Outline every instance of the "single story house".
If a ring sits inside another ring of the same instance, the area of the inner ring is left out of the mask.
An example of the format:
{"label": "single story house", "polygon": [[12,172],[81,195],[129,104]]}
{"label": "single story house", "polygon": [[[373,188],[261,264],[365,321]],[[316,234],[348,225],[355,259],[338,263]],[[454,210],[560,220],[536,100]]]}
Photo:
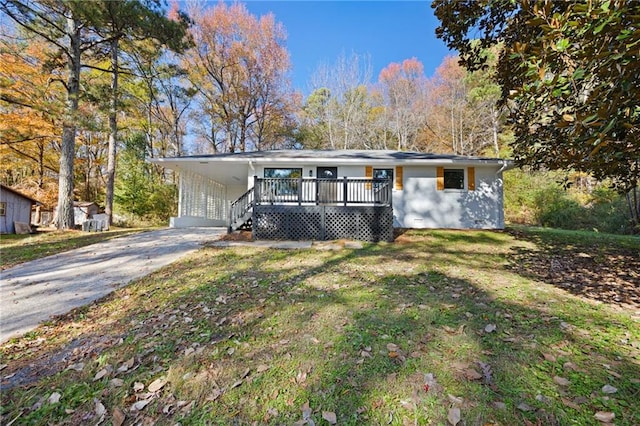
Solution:
{"label": "single story house", "polygon": [[171,219],[171,227],[214,226],[228,226],[230,230],[250,225],[256,239],[324,239],[351,238],[369,240],[392,240],[393,227],[412,228],[502,229],[504,225],[502,173],[513,165],[509,160],[452,155],[380,150],[273,150],[151,159],[155,163],[179,172],[179,197],[178,216]]}
{"label": "single story house", "polygon": [[29,228],[30,224],[32,207],[41,203],[36,200],[21,193],[7,186],[0,184],[0,233],[5,234],[11,234],[16,233],[16,223],[18,223],[18,228]]}

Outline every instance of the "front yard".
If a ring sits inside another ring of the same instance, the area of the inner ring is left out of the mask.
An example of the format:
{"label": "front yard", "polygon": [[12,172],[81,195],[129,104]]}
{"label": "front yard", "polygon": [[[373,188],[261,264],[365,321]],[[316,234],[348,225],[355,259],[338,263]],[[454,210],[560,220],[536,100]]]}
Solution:
{"label": "front yard", "polygon": [[393,243],[365,244],[362,249],[318,250],[277,250],[252,247],[208,248],[117,291],[106,299],[49,322],[23,338],[13,340],[1,346],[2,424],[194,424],[393,424],[511,425],[516,424],[640,425],[640,241],[633,237],[613,237],[521,228],[504,232],[440,231],[408,231]]}

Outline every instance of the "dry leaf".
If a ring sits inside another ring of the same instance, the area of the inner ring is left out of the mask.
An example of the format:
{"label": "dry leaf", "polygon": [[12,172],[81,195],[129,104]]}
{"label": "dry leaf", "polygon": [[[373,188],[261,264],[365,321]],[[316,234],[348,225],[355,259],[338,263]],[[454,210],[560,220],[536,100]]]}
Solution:
{"label": "dry leaf", "polygon": [[305,382],[307,378],[307,374],[305,371],[299,370],[295,379],[295,382],[298,384],[304,383]]}
{"label": "dry leaf", "polygon": [[99,380],[106,376],[108,374],[108,370],[105,368],[96,373],[96,374],[93,379],[94,382]]}
{"label": "dry leaf", "polygon": [[447,419],[451,425],[456,426],[460,421],[461,417],[461,413],[459,408],[458,407],[454,407],[449,409],[448,415]]}
{"label": "dry leaf", "polygon": [[235,382],[230,386],[230,389],[233,389],[238,387],[243,384],[243,380],[239,380]]}
{"label": "dry leaf", "polygon": [[95,405],[95,417],[99,418],[98,419],[97,422],[100,423],[103,421],[106,413],[106,409],[104,405],[102,404],[100,400],[96,399],[94,399]]}
{"label": "dry leaf", "polygon": [[83,363],[75,363],[70,365],[65,369],[68,370],[72,370],[80,372],[83,370],[85,364]]}
{"label": "dry leaf", "polygon": [[149,387],[148,388],[149,392],[156,392],[159,390],[167,383],[165,379],[157,379],[147,386]]}
{"label": "dry leaf", "polygon": [[554,383],[555,383],[561,386],[567,386],[571,383],[570,382],[568,379],[558,376],[554,376],[553,379]]}
{"label": "dry leaf", "polygon": [[449,401],[453,403],[453,404],[462,405],[464,401],[465,400],[461,397],[457,397],[453,395],[449,394],[448,395],[447,394]]}
{"label": "dry leaf", "polygon": [[617,388],[607,384],[602,387],[602,392],[608,394],[612,394],[617,392]]}
{"label": "dry leaf", "polygon": [[125,372],[131,368],[132,368],[135,362],[135,360],[132,356],[131,358],[122,364],[120,366],[117,370],[117,372]]}
{"label": "dry leaf", "polygon": [[120,409],[116,407],[113,411],[112,416],[112,425],[115,426],[121,426],[123,425],[126,418],[124,412]]}
{"label": "dry leaf", "polygon": [[53,404],[54,404],[58,403],[61,397],[61,394],[57,392],[53,392],[49,397],[48,399],[48,403]]}
{"label": "dry leaf", "polygon": [[495,324],[487,324],[484,329],[485,332],[490,333],[496,330],[497,328]]}
{"label": "dry leaf", "polygon": [[578,371],[578,369],[577,365],[572,362],[566,362],[563,365],[563,367],[565,370],[570,369],[568,370]]}
{"label": "dry leaf", "polygon": [[521,411],[527,412],[529,411],[533,411],[534,409],[534,408],[523,402],[519,404],[518,403],[517,408]]}
{"label": "dry leaf", "polygon": [[610,423],[614,420],[615,416],[615,413],[611,412],[605,412],[599,411],[593,416],[599,421],[605,423]]}
{"label": "dry leaf", "polygon": [[111,387],[119,387],[123,386],[124,382],[123,379],[117,378],[111,379],[109,383]]}
{"label": "dry leaf", "polygon": [[479,380],[483,378],[483,376],[474,369],[470,368],[463,371],[463,375],[469,380]]}
{"label": "dry leaf", "polygon": [[145,400],[141,400],[134,403],[130,408],[131,411],[140,411],[146,407],[151,401],[151,399],[147,399]]}
{"label": "dry leaf", "polygon": [[545,360],[548,361],[552,362],[556,362],[557,359],[556,358],[554,355],[548,353],[544,353],[542,354]]}
{"label": "dry leaf", "polygon": [[330,423],[331,424],[336,424],[337,422],[336,414],[333,412],[323,411],[322,414],[323,419]]}
{"label": "dry leaf", "polygon": [[302,413],[304,421],[308,421],[310,418],[312,411],[309,405],[309,404],[308,400],[301,408]]}
{"label": "dry leaf", "polygon": [[580,406],[569,399],[565,398],[561,398],[561,400],[565,406],[569,407],[575,410],[580,410]]}
{"label": "dry leaf", "polygon": [[387,350],[390,352],[397,352],[399,348],[398,347],[397,345],[392,343],[388,343],[386,346]]}
{"label": "dry leaf", "polygon": [[143,383],[139,382],[135,382],[133,386],[134,393],[135,392],[141,392],[145,387]]}

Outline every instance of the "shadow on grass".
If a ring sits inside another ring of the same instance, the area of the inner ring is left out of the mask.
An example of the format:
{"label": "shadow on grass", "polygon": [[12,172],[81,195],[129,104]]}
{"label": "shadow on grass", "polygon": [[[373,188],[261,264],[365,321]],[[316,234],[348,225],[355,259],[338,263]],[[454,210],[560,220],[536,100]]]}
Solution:
{"label": "shadow on grass", "polygon": [[523,275],[555,286],[578,296],[635,310],[640,314],[640,239],[605,236],[600,239],[594,234],[578,239],[571,240],[556,232],[541,230],[530,230],[526,232],[516,229],[508,230],[515,238],[533,243],[535,248],[518,247],[510,258],[509,269]]}
{"label": "shadow on grass", "polygon": [[[587,306],[571,306],[556,296],[537,297],[538,288],[503,267],[509,252],[490,249],[509,245],[507,235],[497,234],[455,246],[418,235],[416,243],[367,245],[362,249],[333,252],[221,249],[207,248],[189,261],[178,263],[113,294],[98,304],[58,320],[57,327],[70,327],[73,322],[89,321],[91,332],[77,336],[73,342],[112,338],[113,346],[91,354],[75,353],[62,343],[56,352],[68,354],[64,365],[86,361],[83,371],[69,370],[45,384],[45,389],[82,386],[84,397],[72,392],[65,407],[75,410],[71,418],[58,407],[43,406],[42,410],[52,410],[47,420],[70,423],[92,413],[94,396],[100,398],[110,412],[123,406],[129,419],[186,424],[290,424],[303,418],[306,402],[317,425],[324,411],[336,413],[339,424],[444,424],[449,407],[458,406],[467,424],[522,424],[527,421],[540,424],[595,423],[594,411],[612,411],[618,424],[636,424],[640,419],[635,402],[638,388],[630,379],[640,376],[640,369],[627,346],[611,341],[624,338],[629,326]],[[131,389],[135,382],[149,383],[161,373],[170,378],[171,385],[154,396],[153,404],[141,413],[126,409],[137,399]],[[20,401],[29,408],[40,394],[8,390],[3,382],[3,407],[15,416]],[[131,358],[133,372],[112,373],[125,381],[121,388],[113,389],[107,380],[93,380],[96,371],[108,364],[114,370]],[[491,272],[508,276],[518,297],[510,297],[475,276]],[[617,392],[613,397],[599,390],[614,379]],[[469,278],[463,278],[455,271],[467,265]],[[553,377],[565,377],[570,382],[558,384]],[[101,310],[111,304],[108,316]],[[178,401],[196,401],[181,406]],[[488,323],[496,328],[486,332]]]}

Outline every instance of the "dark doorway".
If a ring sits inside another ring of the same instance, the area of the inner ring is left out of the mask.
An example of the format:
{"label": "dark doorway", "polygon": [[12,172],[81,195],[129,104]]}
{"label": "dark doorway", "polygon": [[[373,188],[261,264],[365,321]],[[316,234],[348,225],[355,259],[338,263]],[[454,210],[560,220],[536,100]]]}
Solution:
{"label": "dark doorway", "polygon": [[318,181],[317,192],[317,200],[318,204],[324,204],[337,203],[337,188],[338,184],[337,179],[337,167],[317,167],[317,173],[316,173]]}

